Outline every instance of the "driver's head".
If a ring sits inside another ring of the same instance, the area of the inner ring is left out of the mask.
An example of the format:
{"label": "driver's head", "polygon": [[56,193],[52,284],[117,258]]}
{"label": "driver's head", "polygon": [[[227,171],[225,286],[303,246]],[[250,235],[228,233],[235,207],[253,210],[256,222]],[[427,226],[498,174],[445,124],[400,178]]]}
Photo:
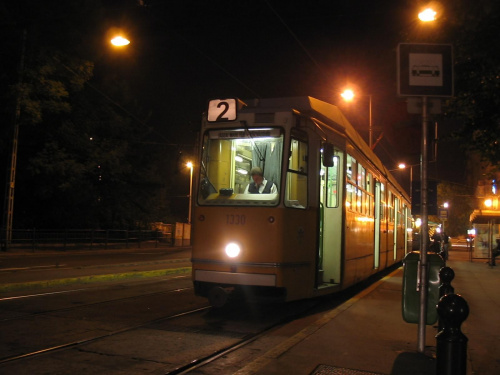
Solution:
{"label": "driver's head", "polygon": [[253,167],[250,172],[250,174],[253,180],[256,184],[257,186],[261,184],[262,184],[264,178],[263,177],[263,173],[261,168],[259,167]]}

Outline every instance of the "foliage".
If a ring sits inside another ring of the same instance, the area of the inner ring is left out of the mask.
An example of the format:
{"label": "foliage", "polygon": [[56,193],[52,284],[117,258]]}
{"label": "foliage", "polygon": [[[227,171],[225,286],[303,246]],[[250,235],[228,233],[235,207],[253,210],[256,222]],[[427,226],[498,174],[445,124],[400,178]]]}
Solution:
{"label": "foliage", "polygon": [[450,34],[453,35],[455,64],[455,96],[448,104],[447,115],[456,119],[461,122],[462,126],[456,135],[462,139],[467,149],[478,152],[484,160],[496,165],[500,163],[500,114],[498,110],[500,103],[500,52],[496,46],[495,37],[500,34],[500,3],[495,0],[482,0],[474,3],[463,1],[454,2],[449,6],[452,13],[449,18]]}
{"label": "foliage", "polygon": [[470,187],[449,182],[442,182],[438,184],[438,206],[442,206],[445,202],[449,202],[448,214],[448,218],[445,222],[438,217],[431,216],[429,220],[444,224],[447,234],[454,237],[466,234],[469,227],[469,218],[475,207],[475,200],[473,196],[473,192]]}

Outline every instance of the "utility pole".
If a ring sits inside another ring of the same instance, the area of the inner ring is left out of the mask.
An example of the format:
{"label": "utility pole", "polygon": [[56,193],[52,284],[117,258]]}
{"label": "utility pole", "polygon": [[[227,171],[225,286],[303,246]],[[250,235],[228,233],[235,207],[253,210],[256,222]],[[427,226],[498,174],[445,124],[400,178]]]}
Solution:
{"label": "utility pole", "polygon": [[427,178],[428,156],[428,131],[427,96],[422,97],[422,129],[421,152],[421,214],[422,218],[421,231],[421,245],[419,270],[420,278],[419,292],[420,302],[418,329],[418,340],[417,349],[419,353],[424,353],[425,349],[426,325],[427,316],[428,278],[427,256],[428,242],[428,203]]}
{"label": "utility pole", "polygon": [[4,250],[7,250],[12,241],[12,230],[14,207],[14,198],[18,148],[19,130],[21,109],[22,93],[22,87],[24,71],[24,64],[27,34],[27,30],[23,28],[21,44],[21,54],[18,66],[18,81],[16,104],[14,116],[14,125],[12,141],[12,147],[9,178],[7,181],[5,194],[3,226],[5,231],[4,246]]}

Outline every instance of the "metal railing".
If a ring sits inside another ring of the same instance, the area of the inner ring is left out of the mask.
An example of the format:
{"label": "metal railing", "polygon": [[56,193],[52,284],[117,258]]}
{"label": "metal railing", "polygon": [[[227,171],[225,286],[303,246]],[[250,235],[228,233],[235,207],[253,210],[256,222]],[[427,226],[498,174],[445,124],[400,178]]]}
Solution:
{"label": "metal railing", "polygon": [[50,230],[31,229],[27,230],[12,230],[12,239],[8,244],[6,240],[5,231],[0,234],[1,247],[3,251],[10,249],[31,249],[33,250],[50,248],[56,250],[83,249],[98,249],[138,247],[145,245],[158,247],[159,245],[166,246],[173,246],[173,240],[172,232],[164,232],[157,230],[108,230],[86,229],[56,230]]}

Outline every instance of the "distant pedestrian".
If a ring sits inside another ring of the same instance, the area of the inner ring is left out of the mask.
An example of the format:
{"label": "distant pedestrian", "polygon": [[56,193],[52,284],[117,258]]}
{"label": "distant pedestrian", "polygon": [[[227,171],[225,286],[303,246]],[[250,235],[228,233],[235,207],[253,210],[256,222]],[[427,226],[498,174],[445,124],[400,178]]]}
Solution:
{"label": "distant pedestrian", "polygon": [[500,255],[500,238],[497,238],[496,240],[496,244],[495,248],[492,249],[491,256],[491,260],[487,263],[492,266],[496,266],[496,257]]}
{"label": "distant pedestrian", "polygon": [[441,251],[441,234],[436,232],[432,236],[432,241],[429,248],[430,250],[431,251],[437,254],[439,254]]}
{"label": "distant pedestrian", "polygon": [[447,260],[448,260],[449,254],[449,237],[444,231],[442,234],[442,241],[443,245],[442,246],[442,250],[444,255],[444,259]]}

